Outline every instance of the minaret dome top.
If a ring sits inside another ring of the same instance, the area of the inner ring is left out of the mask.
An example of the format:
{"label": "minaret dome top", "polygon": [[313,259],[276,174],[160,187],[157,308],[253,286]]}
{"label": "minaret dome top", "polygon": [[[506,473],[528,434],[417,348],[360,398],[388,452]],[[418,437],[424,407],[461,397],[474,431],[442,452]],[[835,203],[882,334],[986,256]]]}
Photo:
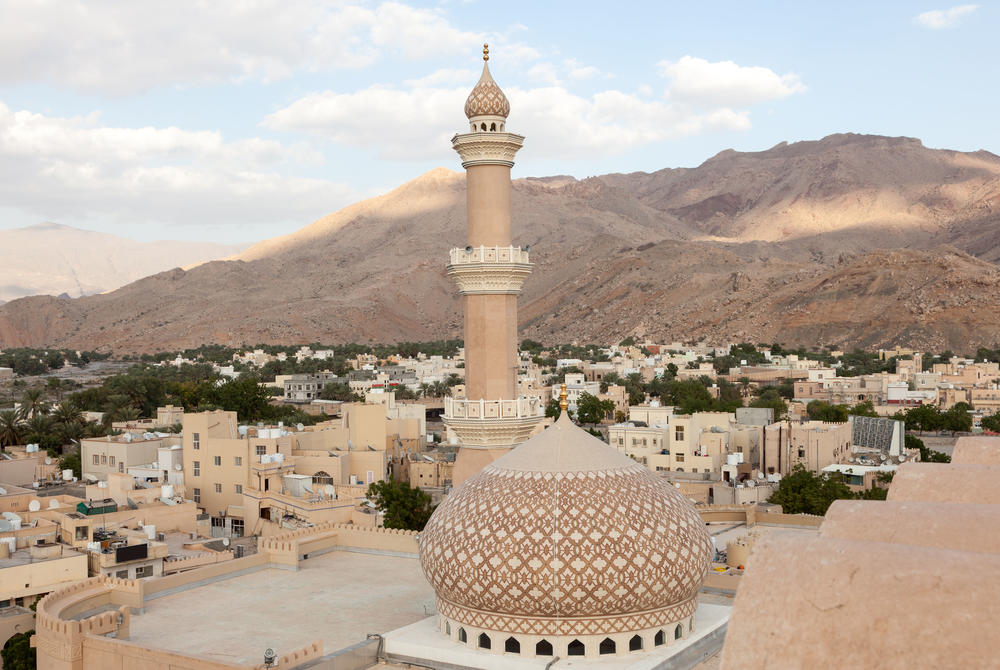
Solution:
{"label": "minaret dome top", "polygon": [[509,115],[510,107],[509,102],[503,92],[493,79],[489,70],[488,63],[489,56],[488,45],[484,45],[484,64],[481,78],[469,95],[465,104],[465,114],[470,120],[479,119],[476,117],[491,117],[505,119]]}

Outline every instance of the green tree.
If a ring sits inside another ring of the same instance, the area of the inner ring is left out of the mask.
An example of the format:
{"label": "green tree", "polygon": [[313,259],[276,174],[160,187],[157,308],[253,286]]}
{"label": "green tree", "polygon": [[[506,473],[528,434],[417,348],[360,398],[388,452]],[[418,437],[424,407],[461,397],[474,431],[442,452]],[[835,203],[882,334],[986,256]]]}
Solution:
{"label": "green tree", "polygon": [[82,475],[82,467],[80,454],[77,448],[65,454],[60,460],[60,469],[64,470],[69,469],[73,470],[74,475],[79,479]]}
{"label": "green tree", "polygon": [[941,429],[944,423],[944,419],[939,409],[935,406],[922,404],[911,408],[906,412],[904,421],[907,430],[917,430],[921,432],[928,431],[936,431]]}
{"label": "green tree", "polygon": [[808,403],[806,408],[808,416],[813,420],[840,423],[846,422],[848,417],[849,409],[846,405],[832,405],[824,401],[815,400]]}
{"label": "green tree", "polygon": [[60,403],[53,411],[51,415],[55,422],[60,425],[76,424],[81,425],[84,423],[84,414],[72,401],[68,400]]}
{"label": "green tree", "polygon": [[386,480],[370,484],[367,494],[368,497],[384,515],[383,524],[387,528],[422,531],[433,511],[431,497],[419,488],[411,487],[408,483]]}
{"label": "green tree", "polygon": [[[1000,433],[1000,411],[990,416],[983,417],[980,423],[984,431],[988,431],[996,433]],[[2,430],[2,422],[0,422],[0,430]]]}
{"label": "green tree", "polygon": [[13,410],[4,410],[0,412],[0,452],[5,447],[21,444],[21,439],[23,428],[23,423],[19,414]]}
{"label": "green tree", "polygon": [[20,410],[22,419],[28,419],[41,414],[45,414],[48,409],[48,405],[45,401],[44,396],[44,390],[36,388],[26,390],[22,396]]}
{"label": "green tree", "polygon": [[320,391],[319,398],[326,400],[333,400],[347,402],[353,401],[355,395],[347,384],[341,383],[326,383]]}
{"label": "green tree", "polygon": [[943,413],[941,422],[943,428],[950,431],[953,435],[957,432],[969,432],[972,428],[972,418],[969,410],[972,408],[966,403],[960,402],[955,404],[952,408]]}
{"label": "green tree", "polygon": [[866,400],[858,403],[851,408],[848,412],[849,415],[853,415],[871,417],[878,417],[878,415],[875,411],[873,402],[870,400]]}
{"label": "green tree", "polygon": [[202,395],[202,401],[218,406],[228,411],[236,411],[239,420],[247,422],[258,421],[265,418],[268,413],[269,399],[266,388],[260,384],[257,377],[252,375],[229,381],[217,386],[211,383]]}
{"label": "green tree", "polygon": [[773,493],[768,501],[781,505],[783,512],[791,514],[805,513],[823,516],[834,500],[841,499],[849,499],[855,497],[840,476],[828,474],[814,474],[800,465],[796,465],[792,472],[781,479],[778,490]]}
{"label": "green tree", "polygon": [[788,406],[784,399],[775,388],[771,387],[764,390],[755,398],[749,403],[748,407],[765,408],[773,408],[774,420],[777,421],[784,419],[787,414]]}
{"label": "green tree", "polygon": [[577,418],[581,423],[590,424],[597,424],[612,415],[615,409],[614,401],[608,400],[602,400],[591,394],[586,392],[581,394],[577,402]]}
{"label": "green tree", "polygon": [[8,640],[0,653],[4,670],[36,670],[36,650],[30,646],[30,639],[36,632],[32,630],[25,633],[16,633]]}
{"label": "green tree", "polygon": [[951,461],[950,455],[935,450],[929,449],[922,440],[908,433],[904,437],[904,445],[906,449],[915,449],[919,450],[920,456],[920,460],[924,462],[932,462],[947,463]]}
{"label": "green tree", "polygon": [[[550,398],[545,407],[545,417],[557,419],[561,416],[561,410],[559,404],[559,400],[555,398]],[[573,419],[573,411],[568,409],[569,418]]]}

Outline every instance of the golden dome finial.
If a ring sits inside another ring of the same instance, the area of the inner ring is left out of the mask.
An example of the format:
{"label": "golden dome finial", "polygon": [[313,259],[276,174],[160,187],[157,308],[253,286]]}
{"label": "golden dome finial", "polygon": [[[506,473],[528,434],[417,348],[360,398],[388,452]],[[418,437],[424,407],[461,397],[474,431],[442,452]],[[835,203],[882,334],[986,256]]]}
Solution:
{"label": "golden dome finial", "polygon": [[562,383],[559,398],[559,407],[562,412],[566,412],[568,408],[568,395],[565,383]]}
{"label": "golden dome finial", "polygon": [[483,60],[488,62],[489,58],[489,51],[488,44],[484,43],[483,52]]}

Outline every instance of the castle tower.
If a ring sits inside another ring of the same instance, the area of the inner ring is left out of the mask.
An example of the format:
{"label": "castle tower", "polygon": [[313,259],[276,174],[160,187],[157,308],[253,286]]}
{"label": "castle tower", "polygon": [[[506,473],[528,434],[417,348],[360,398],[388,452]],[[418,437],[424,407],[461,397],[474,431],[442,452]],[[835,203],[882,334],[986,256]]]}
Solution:
{"label": "castle tower", "polygon": [[524,280],[531,271],[527,248],[512,245],[510,212],[511,172],[514,156],[521,147],[524,137],[506,131],[509,101],[493,79],[488,68],[488,48],[485,44],[483,74],[464,105],[471,131],[453,136],[452,143],[467,172],[467,246],[450,250],[448,273],[456,282],[464,302],[465,322],[466,398],[446,398],[444,420],[461,442],[452,481],[456,486],[519,443],[526,440],[544,415],[544,406],[538,397],[522,397],[518,395],[517,298]]}

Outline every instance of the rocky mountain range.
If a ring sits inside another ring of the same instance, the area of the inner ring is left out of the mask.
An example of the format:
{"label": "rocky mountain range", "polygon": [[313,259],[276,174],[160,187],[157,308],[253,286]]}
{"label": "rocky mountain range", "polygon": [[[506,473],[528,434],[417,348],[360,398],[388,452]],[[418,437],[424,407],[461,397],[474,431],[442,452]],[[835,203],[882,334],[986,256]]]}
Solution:
{"label": "rocky mountain range", "polygon": [[[521,335],[546,342],[612,342],[629,335],[662,340],[702,338],[845,347],[904,344],[935,350],[968,351],[1000,340],[1000,157],[985,151],[970,153],[925,148],[917,139],[845,134],[748,153],[724,151],[695,168],[608,175],[581,180],[568,177],[515,179],[512,198],[515,244],[530,244],[534,269],[520,301]],[[105,294],[64,301],[49,297],[25,298],[0,306],[0,345],[96,347],[122,352],[174,349],[210,342],[229,344],[419,340],[461,335],[461,302],[445,272],[448,249],[465,242],[465,175],[437,168],[387,194],[349,206],[289,235],[264,241],[229,259],[155,274]]]}
{"label": "rocky mountain range", "polygon": [[247,245],[233,245],[171,241],[141,242],[110,234],[91,231],[54,223],[43,223],[16,229],[0,230],[0,303],[27,296],[43,294],[74,298],[112,290],[151,274],[175,267],[189,266],[208,260],[226,257],[243,249]]}

